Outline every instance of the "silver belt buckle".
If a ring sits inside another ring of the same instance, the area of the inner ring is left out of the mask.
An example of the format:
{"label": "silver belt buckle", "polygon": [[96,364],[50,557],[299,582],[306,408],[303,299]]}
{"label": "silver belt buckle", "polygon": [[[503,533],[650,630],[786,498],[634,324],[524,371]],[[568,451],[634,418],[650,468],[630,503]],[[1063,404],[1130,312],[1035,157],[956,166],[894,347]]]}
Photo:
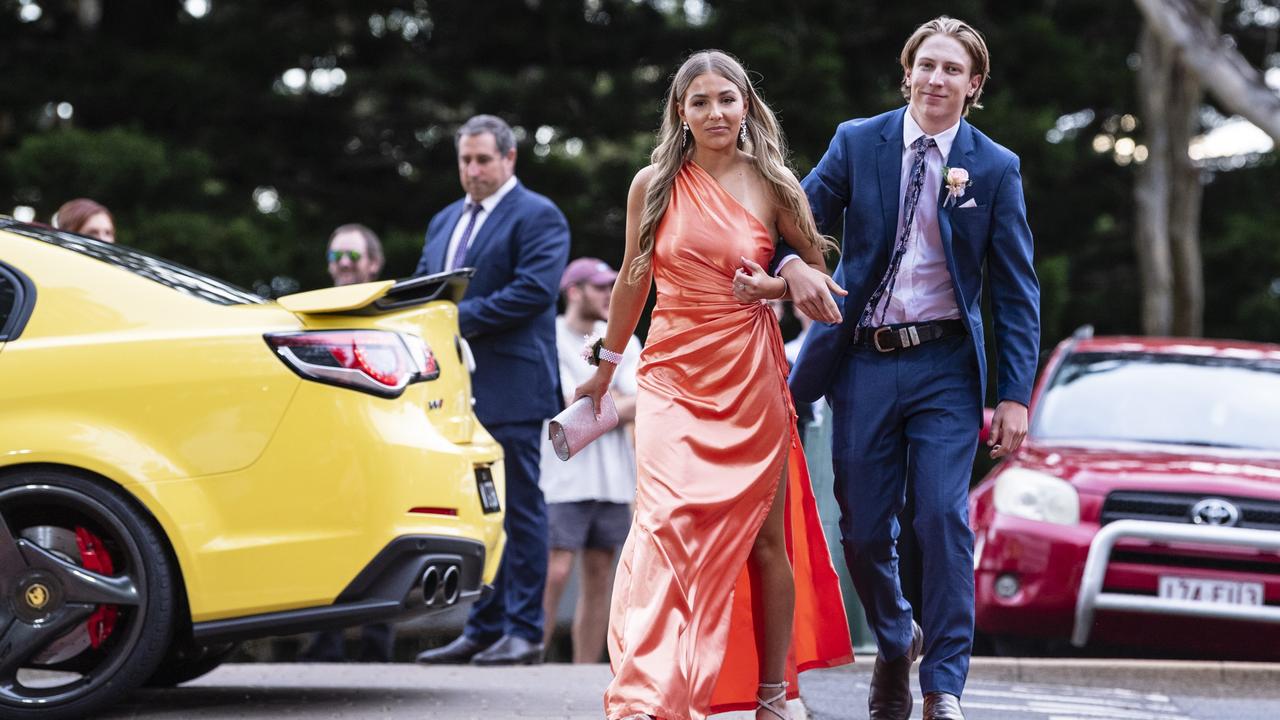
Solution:
{"label": "silver belt buckle", "polygon": [[892,332],[890,328],[881,326],[873,331],[873,347],[878,351],[882,353],[892,352],[896,348],[890,347],[885,347],[881,345],[881,337],[882,333],[887,333]]}

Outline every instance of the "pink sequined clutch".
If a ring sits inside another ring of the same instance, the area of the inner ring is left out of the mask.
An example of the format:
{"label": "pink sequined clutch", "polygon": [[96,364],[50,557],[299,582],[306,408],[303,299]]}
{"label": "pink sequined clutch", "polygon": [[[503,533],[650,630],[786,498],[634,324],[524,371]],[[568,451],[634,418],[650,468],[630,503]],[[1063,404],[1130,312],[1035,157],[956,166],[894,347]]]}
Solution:
{"label": "pink sequined clutch", "polygon": [[610,394],[606,392],[602,397],[600,418],[596,418],[590,397],[582,397],[576,400],[549,422],[548,430],[550,440],[559,459],[565,462],[597,438],[618,426],[618,417],[616,407]]}

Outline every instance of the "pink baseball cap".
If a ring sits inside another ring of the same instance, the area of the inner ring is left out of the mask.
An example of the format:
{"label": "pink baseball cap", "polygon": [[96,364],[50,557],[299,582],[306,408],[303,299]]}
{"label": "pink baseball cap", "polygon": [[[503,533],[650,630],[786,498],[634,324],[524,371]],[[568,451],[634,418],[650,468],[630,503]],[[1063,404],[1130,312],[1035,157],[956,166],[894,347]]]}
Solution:
{"label": "pink baseball cap", "polygon": [[560,287],[562,291],[572,285],[584,283],[596,285],[604,285],[614,282],[618,274],[609,264],[597,258],[583,257],[574,260],[568,264],[561,278]]}

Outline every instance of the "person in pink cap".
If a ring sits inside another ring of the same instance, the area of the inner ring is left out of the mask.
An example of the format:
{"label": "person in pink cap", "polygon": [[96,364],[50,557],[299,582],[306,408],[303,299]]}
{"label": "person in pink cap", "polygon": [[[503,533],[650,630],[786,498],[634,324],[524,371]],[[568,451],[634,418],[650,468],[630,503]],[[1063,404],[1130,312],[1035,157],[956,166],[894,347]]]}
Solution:
{"label": "person in pink cap", "polygon": [[[624,544],[630,525],[636,478],[634,445],[629,426],[635,415],[636,374],[641,348],[638,338],[631,336],[610,388],[618,410],[619,426],[593,442],[565,463],[558,459],[544,429],[542,445],[540,486],[546,498],[549,530],[549,564],[544,600],[544,645],[550,646],[561,597],[577,559],[581,558],[578,596],[572,624],[573,662],[593,664],[602,660],[608,624],[614,560],[618,549]],[[595,371],[581,356],[585,338],[595,336],[604,337],[612,289],[618,273],[601,259],[585,257],[570,262],[559,283],[566,311],[556,319],[558,365],[566,403],[572,401],[572,392]]]}

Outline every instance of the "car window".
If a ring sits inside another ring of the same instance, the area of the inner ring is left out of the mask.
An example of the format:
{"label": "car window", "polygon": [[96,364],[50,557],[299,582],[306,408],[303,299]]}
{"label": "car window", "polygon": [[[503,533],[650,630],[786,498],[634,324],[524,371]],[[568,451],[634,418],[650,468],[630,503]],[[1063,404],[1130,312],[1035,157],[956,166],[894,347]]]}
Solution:
{"label": "car window", "polygon": [[7,327],[9,320],[14,314],[17,297],[17,290],[15,282],[5,273],[0,272],[0,340],[4,339],[4,331]]}
{"label": "car window", "polygon": [[28,279],[13,267],[0,262],[0,342],[7,342],[19,337],[32,311],[35,299],[35,290]]}
{"label": "car window", "polygon": [[100,242],[93,239],[71,233],[8,222],[0,222],[0,226],[11,232],[42,241],[97,259],[191,296],[219,305],[258,304],[266,302],[263,298],[224,281],[138,250],[119,245]]}
{"label": "car window", "polygon": [[1065,359],[1039,403],[1031,434],[1038,439],[1110,440],[1215,447],[1248,448],[1280,452],[1280,361],[1270,359],[1125,352],[1121,353],[1076,353]]}

